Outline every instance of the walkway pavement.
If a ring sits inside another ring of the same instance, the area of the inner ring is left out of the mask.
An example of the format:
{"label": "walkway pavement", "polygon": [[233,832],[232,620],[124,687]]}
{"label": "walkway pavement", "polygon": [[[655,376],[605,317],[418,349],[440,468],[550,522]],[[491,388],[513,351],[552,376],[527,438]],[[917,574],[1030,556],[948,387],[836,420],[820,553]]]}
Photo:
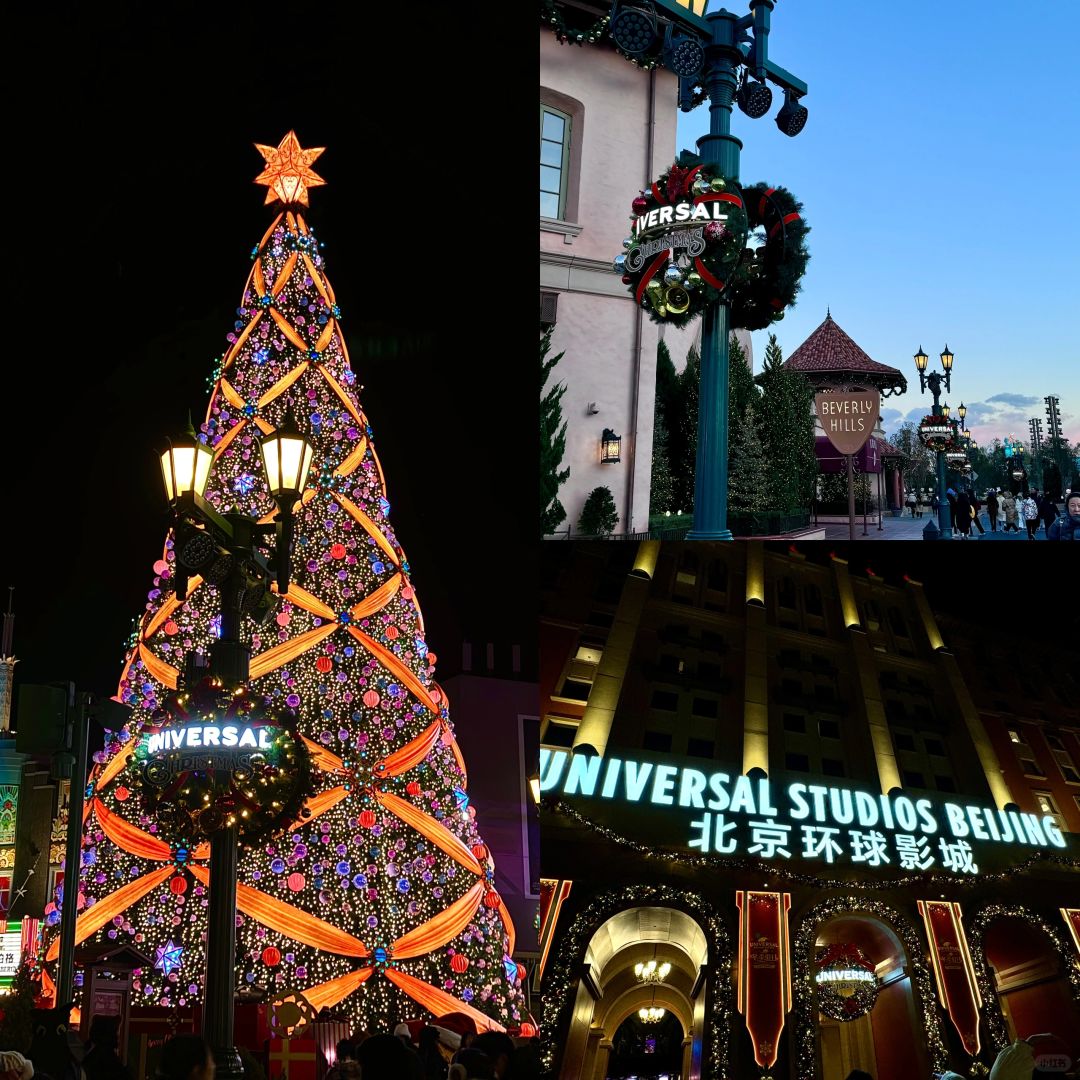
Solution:
{"label": "walkway pavement", "polygon": [[[867,533],[864,537],[861,515],[856,517],[855,540],[923,540],[922,532],[930,518],[925,514],[922,518],[884,518],[880,531],[875,523],[867,524]],[[1011,531],[1005,534],[1000,528],[995,532],[991,532],[988,521],[983,514],[982,521],[985,532],[980,535],[977,529],[972,529],[972,540],[1018,540],[1027,541],[1026,531],[1022,528],[1020,532]],[[831,541],[849,539],[849,526],[845,524],[830,524],[825,526],[825,538]],[[1046,540],[1046,535],[1041,523],[1036,536],[1036,540]]]}

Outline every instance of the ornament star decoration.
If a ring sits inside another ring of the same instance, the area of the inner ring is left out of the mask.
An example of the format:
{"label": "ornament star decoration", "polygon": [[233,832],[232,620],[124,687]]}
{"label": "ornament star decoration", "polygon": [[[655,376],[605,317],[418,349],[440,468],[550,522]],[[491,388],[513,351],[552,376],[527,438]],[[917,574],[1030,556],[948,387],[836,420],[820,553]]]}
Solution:
{"label": "ornament star decoration", "polygon": [[180,967],[183,948],[175,943],[171,938],[165,945],[158,947],[155,951],[154,967],[158,968],[166,975]]}
{"label": "ornament star decoration", "polygon": [[254,182],[269,187],[264,203],[270,203],[276,199],[285,204],[298,203],[305,206],[309,205],[308,188],[325,184],[324,180],[309,167],[323,153],[325,148],[302,149],[294,131],[290,131],[276,147],[255,144],[267,165]]}

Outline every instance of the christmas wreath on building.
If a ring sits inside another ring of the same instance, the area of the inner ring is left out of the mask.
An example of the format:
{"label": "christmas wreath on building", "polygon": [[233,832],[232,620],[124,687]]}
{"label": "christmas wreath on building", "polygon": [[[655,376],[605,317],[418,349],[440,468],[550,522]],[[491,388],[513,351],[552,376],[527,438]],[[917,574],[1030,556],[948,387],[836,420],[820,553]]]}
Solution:
{"label": "christmas wreath on building", "polygon": [[[801,216],[802,206],[787,189],[758,184],[743,189],[713,165],[703,163],[695,155],[684,153],[673,166],[632,201],[632,235],[623,241],[624,251],[613,264],[639,305],[647,309],[654,323],[684,326],[720,297],[729,304],[729,328],[761,329],[782,318],[787,307],[794,303],[809,257],[806,240],[809,230]],[[749,234],[762,230],[765,241],[756,249],[746,245]]]}
{"label": "christmas wreath on building", "polygon": [[834,1020],[845,1022],[859,1018],[871,1010],[876,1001],[879,985],[873,964],[868,961],[857,946],[846,944],[830,945],[817,962],[816,984],[819,1011]]}

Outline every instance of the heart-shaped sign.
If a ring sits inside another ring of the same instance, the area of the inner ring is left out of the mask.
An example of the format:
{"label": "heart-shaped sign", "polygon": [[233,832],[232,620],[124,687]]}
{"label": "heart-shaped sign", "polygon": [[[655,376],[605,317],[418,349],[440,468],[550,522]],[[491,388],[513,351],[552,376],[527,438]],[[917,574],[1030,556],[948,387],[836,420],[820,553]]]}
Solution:
{"label": "heart-shaped sign", "polygon": [[855,454],[864,446],[871,434],[880,414],[880,391],[872,390],[820,392],[815,395],[816,412],[824,433],[838,452],[844,455]]}

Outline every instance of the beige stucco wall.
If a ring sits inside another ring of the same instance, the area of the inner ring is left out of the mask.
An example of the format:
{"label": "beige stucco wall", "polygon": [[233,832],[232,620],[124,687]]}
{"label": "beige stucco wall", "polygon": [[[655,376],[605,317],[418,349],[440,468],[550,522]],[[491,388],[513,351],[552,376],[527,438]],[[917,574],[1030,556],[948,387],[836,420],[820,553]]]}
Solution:
{"label": "beige stucco wall", "polygon": [[[567,386],[562,411],[568,425],[565,464],[572,472],[559,492],[569,523],[575,527],[587,493],[601,485],[611,488],[620,518],[617,532],[647,529],[658,330],[639,310],[611,266],[628,232],[631,201],[641,187],[671,164],[676,154],[677,79],[662,68],[646,74],[607,46],[560,45],[550,31],[540,30],[541,99],[566,109],[557,94],[580,104],[582,112],[571,132],[580,145],[577,212],[569,223],[581,231],[540,223],[540,288],[560,292],[553,349],[566,352],[552,375]],[[613,466],[599,464],[600,437],[605,427],[622,436],[622,460]]]}

